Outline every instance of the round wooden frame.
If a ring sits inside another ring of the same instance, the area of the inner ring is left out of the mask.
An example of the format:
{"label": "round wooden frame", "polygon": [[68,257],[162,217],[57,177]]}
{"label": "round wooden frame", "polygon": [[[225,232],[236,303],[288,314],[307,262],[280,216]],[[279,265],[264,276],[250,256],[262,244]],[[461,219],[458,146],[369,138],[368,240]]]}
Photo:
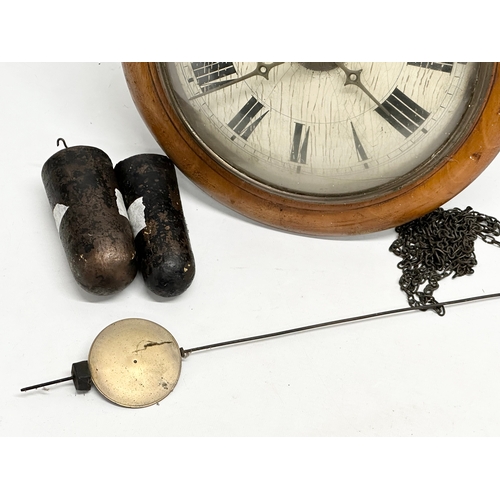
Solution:
{"label": "round wooden frame", "polygon": [[253,220],[287,231],[318,236],[359,234],[384,230],[420,217],[444,204],[466,187],[486,168],[500,150],[500,86],[499,63],[495,63],[491,85],[481,113],[470,134],[439,164],[431,172],[399,190],[372,200],[350,203],[322,203],[292,198],[262,189],[234,174],[219,164],[202,149],[179,117],[163,88],[156,63],[124,63],[123,68],[128,86],[135,104],[143,119],[160,146],[184,174],[216,200]]}

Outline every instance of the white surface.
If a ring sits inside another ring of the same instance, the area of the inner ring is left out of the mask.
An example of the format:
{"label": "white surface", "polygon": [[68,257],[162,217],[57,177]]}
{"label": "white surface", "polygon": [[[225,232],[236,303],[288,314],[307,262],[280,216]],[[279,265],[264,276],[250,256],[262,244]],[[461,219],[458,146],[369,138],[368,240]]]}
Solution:
{"label": "white surface", "polygon": [[[42,164],[57,150],[56,139],[63,136],[68,145],[91,145],[103,149],[115,163],[135,154],[161,152],[139,116],[131,100],[119,64],[22,64],[0,64],[0,75],[4,91],[0,94],[3,184],[1,206],[4,215],[0,265],[1,287],[0,436],[498,436],[500,432],[500,306],[495,300],[448,308],[446,316],[418,312],[290,336],[285,338],[192,354],[183,364],[180,381],[174,392],[158,405],[135,411],[110,404],[95,389],[84,395],[76,394],[71,382],[22,395],[20,387],[69,375],[72,363],[86,359],[93,339],[108,324],[127,317],[143,317],[167,327],[184,348],[344,317],[406,306],[405,296],[398,289],[398,259],[387,250],[395,236],[394,231],[352,238],[311,238],[284,233],[256,224],[220,206],[179,173],[181,196],[198,270],[191,288],[178,298],[165,300],[148,293],[140,276],[123,292],[107,298],[94,297],[79,289],[69,270],[40,177]],[[479,263],[473,276],[444,280],[435,297],[444,300],[500,291],[500,249],[477,241],[476,252]],[[498,158],[475,182],[445,207],[472,207],[480,212],[499,217],[500,162]]]}

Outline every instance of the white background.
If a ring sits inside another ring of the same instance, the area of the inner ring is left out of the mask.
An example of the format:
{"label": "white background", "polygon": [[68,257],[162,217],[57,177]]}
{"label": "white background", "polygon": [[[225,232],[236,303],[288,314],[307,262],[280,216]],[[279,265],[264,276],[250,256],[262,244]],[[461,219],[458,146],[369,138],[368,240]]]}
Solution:
{"label": "white background", "polygon": [[[0,265],[1,338],[0,363],[0,436],[82,436],[243,437],[500,436],[500,302],[492,300],[448,308],[446,316],[417,312],[195,354],[183,361],[181,377],[175,390],[161,404],[138,410],[125,409],[108,402],[94,389],[83,396],[69,383],[23,394],[20,387],[69,375],[72,363],[86,359],[93,339],[108,324],[127,317],[143,317],[165,326],[184,348],[408,305],[398,286],[398,259],[387,250],[396,236],[393,230],[352,238],[314,238],[289,234],[256,224],[216,203],[179,173],[178,179],[197,269],[193,285],[181,296],[167,301],[147,292],[140,275],[123,291],[108,298],[94,297],[81,290],[72,279],[40,177],[42,164],[57,151],[56,139],[63,136],[69,145],[90,145],[103,149],[114,163],[138,153],[162,153],[133,106],[119,63],[10,63],[0,65],[0,95],[2,151],[2,237]],[[479,263],[473,276],[444,280],[435,295],[440,301],[500,291],[500,249],[477,241],[475,250]],[[444,208],[472,206],[476,210],[499,218],[500,157],[470,186]]]}

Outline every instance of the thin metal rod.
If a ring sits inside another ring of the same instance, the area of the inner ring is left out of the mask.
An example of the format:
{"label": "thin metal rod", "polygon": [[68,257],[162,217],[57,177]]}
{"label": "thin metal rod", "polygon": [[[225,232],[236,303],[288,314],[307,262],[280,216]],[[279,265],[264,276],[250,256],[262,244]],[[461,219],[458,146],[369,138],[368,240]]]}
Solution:
{"label": "thin metal rod", "polygon": [[27,387],[21,389],[21,392],[25,392],[30,390],[37,389],[43,387],[60,383],[73,380],[73,376],[68,376],[70,377],[67,377],[52,381]]}
{"label": "thin metal rod", "polygon": [[342,319],[335,320],[294,328],[272,333],[248,337],[201,346],[188,349],[180,348],[181,354],[184,358],[193,352],[211,349],[226,346],[260,340],[315,329],[369,319],[378,317],[391,315],[413,311],[418,311],[437,308],[455,304],[457,304],[500,297],[500,293],[493,293],[484,295],[471,297],[424,305],[416,307],[409,307],[396,309],[373,313]]}

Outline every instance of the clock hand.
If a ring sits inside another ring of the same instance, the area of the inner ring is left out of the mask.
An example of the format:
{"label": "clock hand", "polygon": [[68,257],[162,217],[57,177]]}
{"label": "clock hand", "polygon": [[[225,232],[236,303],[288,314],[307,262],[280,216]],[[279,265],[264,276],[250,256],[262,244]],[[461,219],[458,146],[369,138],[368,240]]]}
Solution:
{"label": "clock hand", "polygon": [[334,63],[346,74],[345,86],[350,85],[354,85],[362,90],[372,101],[376,103],[378,107],[382,109],[385,113],[389,115],[389,113],[385,107],[380,103],[366,87],[361,81],[360,75],[363,69],[356,70],[352,70],[346,67],[345,63],[339,62]]}
{"label": "clock hand", "polygon": [[255,69],[249,73],[240,77],[226,81],[217,86],[190,97],[189,100],[193,100],[211,93],[217,91],[235,84],[255,76],[261,76],[269,80],[269,71],[273,68],[279,65],[284,64],[283,62],[274,62],[270,63],[258,62]]}

